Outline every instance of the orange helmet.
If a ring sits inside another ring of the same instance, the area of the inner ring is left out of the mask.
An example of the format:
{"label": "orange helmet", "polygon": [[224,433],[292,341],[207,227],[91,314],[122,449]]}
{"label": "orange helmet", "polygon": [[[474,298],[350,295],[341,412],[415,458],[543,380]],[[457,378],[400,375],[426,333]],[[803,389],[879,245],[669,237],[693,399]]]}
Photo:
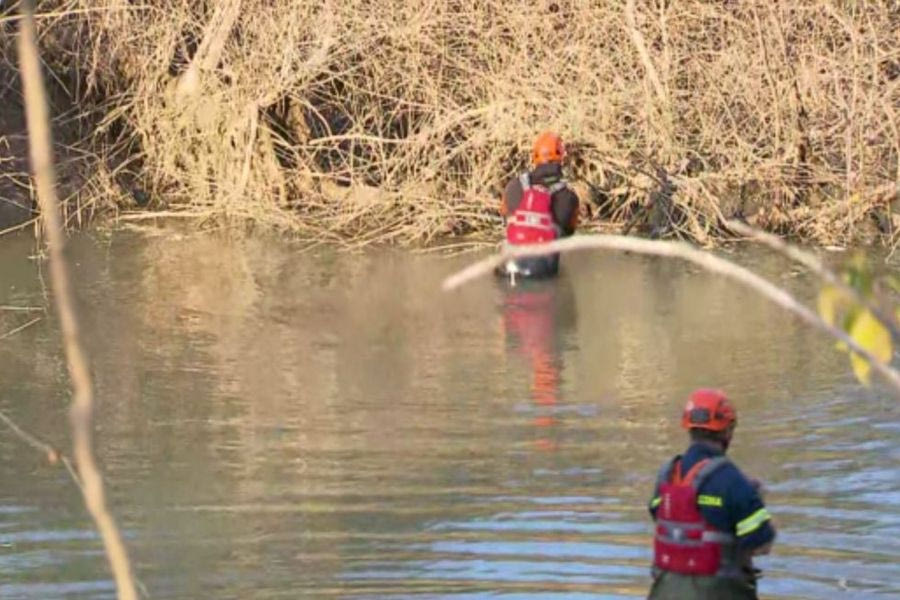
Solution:
{"label": "orange helmet", "polygon": [[545,163],[562,161],[566,155],[565,147],[561,138],[557,133],[547,131],[540,134],[533,144],[531,159],[534,167]]}
{"label": "orange helmet", "polygon": [[692,392],[684,409],[682,420],[682,427],[686,429],[704,429],[716,432],[724,431],[737,422],[736,411],[722,391],[711,389],[701,388]]}

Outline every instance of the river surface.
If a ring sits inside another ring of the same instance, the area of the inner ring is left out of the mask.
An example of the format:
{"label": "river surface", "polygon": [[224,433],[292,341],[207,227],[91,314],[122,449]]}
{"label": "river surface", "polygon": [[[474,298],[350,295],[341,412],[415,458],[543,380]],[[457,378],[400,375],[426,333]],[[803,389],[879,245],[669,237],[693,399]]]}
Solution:
{"label": "river surface", "polygon": [[[142,584],[151,598],[629,598],[647,593],[651,526],[645,508],[659,464],[686,445],[677,421],[686,395],[695,386],[726,388],[738,408],[740,422],[731,454],[747,474],[763,479],[779,535],[773,554],[760,560],[762,598],[900,598],[900,409],[882,389],[866,390],[853,380],[847,360],[828,339],[745,289],[672,260],[600,252],[568,255],[559,281],[509,290],[488,277],[447,295],[439,290],[441,278],[476,258],[392,251],[354,254],[307,250],[278,240],[121,232],[76,236],[68,247],[96,385],[98,454],[112,505]],[[71,478],[0,424],[0,599],[114,598],[114,590],[98,539]],[[0,237],[0,411],[29,432],[68,452],[68,384],[55,317],[48,313],[33,238]],[[815,283],[775,255],[744,249],[734,258],[811,300]]]}

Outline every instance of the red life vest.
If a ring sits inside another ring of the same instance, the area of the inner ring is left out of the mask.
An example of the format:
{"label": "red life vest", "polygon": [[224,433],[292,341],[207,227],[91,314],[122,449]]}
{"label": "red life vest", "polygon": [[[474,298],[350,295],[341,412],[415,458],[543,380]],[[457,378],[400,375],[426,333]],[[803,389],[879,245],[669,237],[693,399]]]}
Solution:
{"label": "red life vest", "polygon": [[733,575],[734,565],[735,538],[732,534],[713,528],[703,517],[699,509],[697,492],[702,484],[715,470],[729,461],[724,457],[701,460],[682,476],[680,456],[676,458],[660,471],[659,486],[659,502],[656,514],[656,531],[654,541],[654,566],[659,569],[686,575],[713,575],[726,576]]}
{"label": "red life vest", "polygon": [[552,198],[553,194],[565,188],[567,183],[561,181],[548,188],[541,185],[532,185],[526,172],[519,178],[523,191],[521,200],[517,208],[510,216],[507,222],[507,242],[512,245],[524,245],[551,241],[559,237],[559,229],[554,220],[552,210]]}

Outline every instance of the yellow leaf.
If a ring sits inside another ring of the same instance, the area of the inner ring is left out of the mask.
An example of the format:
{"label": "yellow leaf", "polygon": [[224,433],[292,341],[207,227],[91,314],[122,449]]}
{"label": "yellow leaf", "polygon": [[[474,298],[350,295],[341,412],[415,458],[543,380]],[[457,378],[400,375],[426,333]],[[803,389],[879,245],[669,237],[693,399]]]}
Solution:
{"label": "yellow leaf", "polygon": [[841,294],[838,289],[832,286],[824,286],[819,294],[817,304],[818,311],[823,320],[830,325],[835,325],[838,307],[841,298]]}
{"label": "yellow leaf", "polygon": [[[892,346],[890,334],[883,324],[874,317],[869,311],[865,310],[861,312],[855,320],[849,333],[850,337],[873,355],[880,362],[886,364],[890,361],[892,354]],[[870,382],[870,375],[871,367],[867,360],[855,353],[851,353],[851,363],[854,373],[859,381],[868,386]]]}

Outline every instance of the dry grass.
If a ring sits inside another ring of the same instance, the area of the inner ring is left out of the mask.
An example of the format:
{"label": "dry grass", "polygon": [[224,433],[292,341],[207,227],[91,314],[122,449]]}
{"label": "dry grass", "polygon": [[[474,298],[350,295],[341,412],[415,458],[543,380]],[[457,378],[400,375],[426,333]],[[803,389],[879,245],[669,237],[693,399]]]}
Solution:
{"label": "dry grass", "polygon": [[189,212],[216,223],[249,223],[337,240],[422,243],[443,235],[497,229],[496,203],[503,181],[522,167],[529,143],[538,130],[553,127],[574,143],[573,177],[602,190],[592,227],[617,230],[631,220],[657,184],[652,175],[661,165],[678,187],[670,202],[647,214],[679,235],[705,242],[724,234],[723,219],[742,215],[763,228],[824,244],[849,244],[878,231],[893,237],[890,209],[900,178],[900,50],[896,44],[900,7],[895,1],[660,1],[596,2],[587,0],[450,2],[435,0],[308,2],[297,0],[146,0],[47,0],[42,7],[65,15],[41,19],[44,46],[56,71],[67,76],[93,131],[91,150],[97,158],[92,193],[113,196],[117,206],[130,207],[122,188],[143,187],[154,207]]}

